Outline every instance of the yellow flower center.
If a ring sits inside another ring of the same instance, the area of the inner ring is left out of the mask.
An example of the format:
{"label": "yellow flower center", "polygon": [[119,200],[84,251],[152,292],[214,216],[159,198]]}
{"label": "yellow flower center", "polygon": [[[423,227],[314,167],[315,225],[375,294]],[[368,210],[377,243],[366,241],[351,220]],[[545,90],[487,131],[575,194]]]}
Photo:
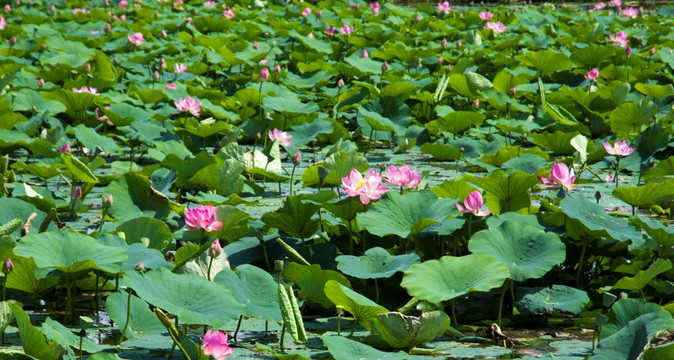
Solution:
{"label": "yellow flower center", "polygon": [[367,183],[366,179],[362,178],[364,179],[359,180],[355,185],[355,190],[358,191],[363,188],[366,184]]}

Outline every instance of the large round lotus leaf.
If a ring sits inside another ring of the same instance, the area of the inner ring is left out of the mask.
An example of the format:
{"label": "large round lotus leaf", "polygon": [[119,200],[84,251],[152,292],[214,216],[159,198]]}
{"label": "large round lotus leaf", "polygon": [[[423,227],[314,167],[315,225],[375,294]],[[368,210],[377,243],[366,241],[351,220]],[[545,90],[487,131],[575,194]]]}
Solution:
{"label": "large round lotus leaf", "polygon": [[556,233],[546,232],[536,227],[507,220],[496,228],[481,231],[473,235],[469,242],[468,247],[471,252],[489,254],[506,264],[510,270],[511,278],[516,281],[522,281],[532,278],[539,278],[549,271],[555,265],[563,262],[566,255],[565,246]]}
{"label": "large round lotus leaf", "polygon": [[192,274],[175,274],[164,268],[160,268],[143,274],[138,272],[126,273],[124,280],[124,284],[132,289],[143,299],[149,303],[165,310],[169,313],[178,317],[181,323],[189,324],[210,325],[214,328],[220,328],[231,320],[235,319],[246,312],[246,306],[236,301],[229,290],[211,282],[200,276]]}
{"label": "large round lotus leaf", "polygon": [[640,299],[635,299],[625,298],[614,303],[608,314],[609,322],[603,326],[602,333],[602,338],[608,337],[617,333],[631,322],[643,315],[650,314],[654,314],[654,317],[649,321],[648,332],[651,336],[660,331],[664,330],[669,331],[674,330],[674,320],[671,314],[655,303],[649,303]]}
{"label": "large round lotus leaf", "polygon": [[171,232],[166,223],[151,217],[142,216],[130,219],[118,226],[115,231],[117,233],[121,232],[125,234],[125,239],[128,244],[139,243],[143,237],[149,239],[149,248],[157,249],[163,244],[171,239]]}
{"label": "large round lotus leaf", "polygon": [[590,360],[636,360],[642,358],[642,355],[649,344],[651,335],[649,331],[651,327],[651,321],[657,320],[657,315],[653,313],[642,315],[631,321],[617,332],[607,337],[603,337],[599,342],[596,350],[590,358]]}
{"label": "large round lotus leaf", "polygon": [[401,195],[395,191],[389,191],[379,200],[373,203],[369,211],[357,215],[358,224],[372,234],[382,236],[393,234],[405,238],[414,236],[423,231],[444,235],[449,234],[463,225],[463,221],[455,218],[445,219],[450,213],[458,214],[454,199],[439,198],[431,191],[424,190]]}
{"label": "large round lotus leaf", "polygon": [[308,306],[320,306],[324,308],[331,308],[333,303],[329,299],[324,291],[325,284],[332,279],[346,286],[350,286],[350,282],[345,276],[338,272],[333,270],[321,269],[320,265],[314,264],[310,266],[302,265],[292,262],[286,268],[283,272],[283,276],[289,281],[293,282],[298,285],[299,289],[298,294],[305,302]]}
{"label": "large round lotus leaf", "polygon": [[121,272],[134,271],[139,262],[143,262],[144,268],[147,270],[155,269],[161,267],[172,269],[175,265],[165,260],[164,255],[159,251],[155,249],[146,248],[142,243],[136,243],[128,245],[125,240],[117,236],[109,234],[106,234],[98,238],[98,242],[104,245],[108,246],[121,248],[126,250],[128,254],[128,260],[122,265]]}
{"label": "large round lotus leaf", "polygon": [[401,351],[397,353],[384,352],[371,347],[363,343],[340,336],[332,335],[324,335],[322,338],[324,343],[328,350],[335,360],[371,359],[380,359],[399,360],[408,359],[410,356]]}
{"label": "large round lotus leaf", "polygon": [[[17,218],[25,222],[30,215],[34,212],[38,215],[31,223],[30,228],[30,233],[38,233],[40,225],[44,220],[46,216],[45,212],[39,210],[32,204],[17,198],[11,198],[4,196],[6,197],[0,197],[0,209],[11,209],[11,211],[0,211],[0,225],[4,225]],[[21,230],[17,229],[9,235],[13,237],[18,237]],[[56,225],[53,221],[49,226],[49,230],[56,230]]]}
{"label": "large round lotus leaf", "polygon": [[161,219],[166,217],[171,211],[168,198],[164,195],[152,188],[150,180],[145,176],[139,173],[129,172],[120,177],[109,184],[104,191],[104,198],[111,194],[114,199],[113,204],[110,209],[110,214],[121,221],[143,216],[147,216]]}
{"label": "large round lotus leaf", "polygon": [[398,312],[390,312],[377,315],[372,322],[384,341],[394,348],[407,348],[420,345],[433,340],[444,333],[445,329],[450,326],[450,318],[442,311],[437,311],[424,312],[418,317],[405,315]]}
{"label": "large round lotus leaf", "polygon": [[501,286],[510,275],[508,267],[500,261],[490,255],[477,253],[459,257],[445,256],[439,259],[426,261],[412,266],[405,271],[401,285],[406,288],[409,294],[432,303],[438,303],[458,297],[472,291],[486,291]]}
{"label": "large round lotus leaf", "polygon": [[[131,338],[135,332],[154,334],[160,334],[166,331],[166,329],[159,320],[156,315],[149,307],[147,303],[138,297],[131,295],[130,311],[129,318],[129,324],[125,336]],[[127,318],[128,300],[129,293],[122,291],[109,295],[106,300],[106,309],[110,317],[120,328],[124,327]]]}
{"label": "large round lotus leaf", "polygon": [[120,272],[122,265],[127,259],[127,253],[124,249],[102,245],[92,237],[69,230],[57,231],[26,235],[13,250],[16,255],[33,258],[38,268],[53,268],[65,273],[74,273],[97,269],[112,273]]}
{"label": "large round lotus leaf", "polygon": [[374,317],[379,314],[388,312],[388,310],[368,298],[333,280],[329,280],[325,284],[324,290],[327,297],[332,303],[342,308],[353,315],[354,319],[362,326],[368,330],[371,330],[371,322]]}
{"label": "large round lotus leaf", "polygon": [[575,315],[579,314],[583,310],[590,299],[585,291],[562,285],[554,285],[550,288],[518,288],[518,295],[522,297],[517,301],[516,306],[519,311],[523,314],[546,315],[553,315],[557,313],[565,313]]}
{"label": "large round lotus leaf", "polygon": [[279,306],[277,284],[269,273],[253,265],[244,264],[237,267],[235,272],[228,268],[223,269],[214,279],[215,283],[229,289],[237,300],[241,303],[247,304],[248,308],[246,314],[247,316],[256,317],[266,320],[278,322],[283,320]]}
{"label": "large round lotus leaf", "polygon": [[338,263],[337,268],[345,274],[362,279],[366,279],[387,278],[399,271],[404,271],[411,266],[420,262],[419,256],[414,253],[392,256],[384,249],[380,247],[368,249],[363,256],[358,257],[350,255],[342,255],[335,258]]}

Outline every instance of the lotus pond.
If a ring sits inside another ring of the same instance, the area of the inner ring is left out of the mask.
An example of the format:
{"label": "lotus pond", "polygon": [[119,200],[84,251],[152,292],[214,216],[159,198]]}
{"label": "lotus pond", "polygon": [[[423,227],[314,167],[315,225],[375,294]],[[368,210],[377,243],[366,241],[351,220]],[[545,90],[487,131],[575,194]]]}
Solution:
{"label": "lotus pond", "polygon": [[387,2],[318,2],[135,0],[3,1],[0,13],[0,257],[2,263],[0,315],[1,359],[227,359],[428,359],[433,358],[674,359],[674,268],[673,84],[674,6],[636,8],[619,0],[578,8],[547,4],[498,7],[453,7],[447,2],[410,7]]}

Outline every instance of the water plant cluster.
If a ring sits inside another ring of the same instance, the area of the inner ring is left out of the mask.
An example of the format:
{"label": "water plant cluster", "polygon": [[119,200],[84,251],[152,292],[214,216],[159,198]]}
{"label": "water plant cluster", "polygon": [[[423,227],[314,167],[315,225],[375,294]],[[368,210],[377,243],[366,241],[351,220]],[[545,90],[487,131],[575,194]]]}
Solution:
{"label": "water plant cluster", "polygon": [[[493,358],[501,356],[582,359],[673,359],[674,228],[673,88],[674,7],[635,8],[616,0],[589,8],[545,4],[458,8],[447,2],[414,7],[375,2],[325,0],[320,2],[136,0],[78,1],[15,0],[0,9],[0,167],[1,359],[116,359],[132,357],[335,359]],[[515,335],[522,328],[563,337],[534,346],[540,340]]]}

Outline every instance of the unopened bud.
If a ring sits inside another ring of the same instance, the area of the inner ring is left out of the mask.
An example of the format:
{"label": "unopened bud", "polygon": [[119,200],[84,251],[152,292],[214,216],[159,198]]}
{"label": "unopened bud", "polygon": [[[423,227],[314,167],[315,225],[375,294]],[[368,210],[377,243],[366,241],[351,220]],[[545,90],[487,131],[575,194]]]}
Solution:
{"label": "unopened bud", "polygon": [[632,55],[632,50],[630,46],[627,46],[626,50],[625,51],[626,56],[629,57],[630,57],[631,53]]}
{"label": "unopened bud", "polygon": [[282,271],[283,271],[284,263],[284,261],[282,260],[275,260],[274,263],[275,270],[279,272]]}
{"label": "unopened bud", "polygon": [[281,72],[281,68],[279,64],[276,64],[274,68],[274,73],[276,74],[280,74]]}
{"label": "unopened bud", "polygon": [[388,65],[387,61],[384,61],[384,62],[381,67],[382,71],[383,72],[388,70]]}
{"label": "unopened bud", "polygon": [[104,27],[104,31],[107,33],[110,33],[111,31],[111,27],[110,23],[106,23]]}
{"label": "unopened bud", "polygon": [[215,239],[217,240],[214,240],[209,248],[208,252],[208,256],[215,259],[215,258],[219,257],[223,250],[220,244],[219,240]]}
{"label": "unopened bud", "polygon": [[462,42],[460,39],[457,43],[457,47],[460,48],[462,47]]}
{"label": "unopened bud", "polygon": [[448,64],[446,68],[446,72],[451,72],[452,68],[451,64]]}
{"label": "unopened bud", "polygon": [[166,38],[167,36],[167,32],[164,30],[161,31],[161,36],[162,38]]}
{"label": "unopened bud", "polygon": [[14,266],[10,258],[7,258],[3,264],[2,271],[6,276],[14,270]]}
{"label": "unopened bud", "polygon": [[259,49],[259,42],[255,42],[253,45],[253,47],[255,50]]}
{"label": "unopened bud", "polygon": [[91,72],[91,68],[90,64],[85,64],[84,68],[84,72],[87,73]]}
{"label": "unopened bud", "polygon": [[301,162],[301,154],[299,151],[293,155],[291,159],[294,166],[298,166]]}
{"label": "unopened bud", "polygon": [[82,198],[82,189],[81,187],[77,187],[72,191],[72,195],[73,199],[78,200]]}
{"label": "unopened bud", "polygon": [[47,44],[45,43],[44,42],[41,46],[41,47],[43,51],[47,49]]}
{"label": "unopened bud", "polygon": [[104,207],[106,208],[110,208],[113,204],[113,196],[114,195],[110,194],[105,198],[104,203]]}
{"label": "unopened bud", "polygon": [[40,88],[44,86],[45,82],[44,79],[39,79],[38,82],[38,87],[40,87]]}
{"label": "unopened bud", "polygon": [[441,44],[441,45],[443,49],[446,48],[447,48],[448,44],[447,39],[445,38],[443,38]]}
{"label": "unopened bud", "polygon": [[153,75],[153,79],[154,81],[158,81],[160,76],[159,72],[158,71],[154,71]]}
{"label": "unopened bud", "polygon": [[337,85],[339,88],[343,88],[345,85],[344,80],[341,78],[340,78],[337,83]]}
{"label": "unopened bud", "polygon": [[653,55],[654,55],[656,51],[656,49],[654,46],[652,49],[651,47],[650,54]]}
{"label": "unopened bud", "polygon": [[361,57],[364,58],[368,58],[369,56],[369,55],[366,49],[363,49],[361,52]]}
{"label": "unopened bud", "polygon": [[144,262],[142,261],[139,261],[135,267],[135,270],[140,272],[144,272],[145,268],[144,266]]}
{"label": "unopened bud", "polygon": [[479,99],[475,99],[473,102],[473,107],[475,108],[479,108]]}
{"label": "unopened bud", "polygon": [[438,64],[442,65],[444,61],[444,59],[442,56],[437,58],[439,59],[437,60]]}
{"label": "unopened bud", "polygon": [[10,47],[16,44],[17,42],[17,38],[14,36],[9,39],[9,43]]}
{"label": "unopened bud", "polygon": [[511,88],[509,91],[509,95],[512,97],[514,97],[516,94],[516,90],[515,88]]}

